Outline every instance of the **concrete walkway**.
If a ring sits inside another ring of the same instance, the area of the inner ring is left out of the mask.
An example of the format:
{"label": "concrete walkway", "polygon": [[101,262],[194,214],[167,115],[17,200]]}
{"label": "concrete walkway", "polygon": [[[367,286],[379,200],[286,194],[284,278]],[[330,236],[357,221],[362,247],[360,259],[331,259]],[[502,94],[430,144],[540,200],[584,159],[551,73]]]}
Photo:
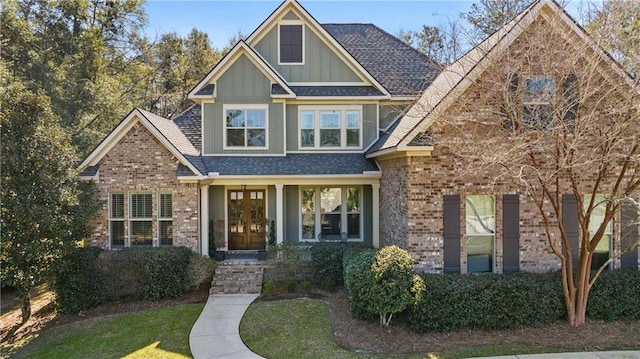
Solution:
{"label": "concrete walkway", "polygon": [[230,358],[254,359],[263,358],[249,350],[241,339],[239,333],[240,321],[248,307],[258,296],[257,294],[229,294],[225,295],[210,295],[204,308],[191,330],[189,337],[189,343],[192,356],[197,359]]}

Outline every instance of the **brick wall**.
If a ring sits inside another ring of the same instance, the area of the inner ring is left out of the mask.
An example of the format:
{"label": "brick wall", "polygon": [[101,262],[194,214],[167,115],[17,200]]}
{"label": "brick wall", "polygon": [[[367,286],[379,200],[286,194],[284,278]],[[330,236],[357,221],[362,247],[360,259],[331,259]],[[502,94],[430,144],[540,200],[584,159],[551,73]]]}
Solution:
{"label": "brick wall", "polygon": [[[103,205],[97,216],[89,223],[94,228],[88,244],[105,248],[109,248],[108,201],[110,192],[121,192],[125,194],[124,210],[126,219],[129,213],[129,193],[137,191],[148,191],[152,193],[153,213],[153,237],[158,238],[158,192],[169,192],[173,194],[173,245],[188,247],[195,251],[199,249],[198,236],[198,186],[194,183],[180,183],[177,178],[177,172],[178,160],[140,123],[136,123],[128,132],[103,158],[100,162],[98,188],[99,200],[103,201]],[[125,219],[125,238],[129,230],[129,224]]]}

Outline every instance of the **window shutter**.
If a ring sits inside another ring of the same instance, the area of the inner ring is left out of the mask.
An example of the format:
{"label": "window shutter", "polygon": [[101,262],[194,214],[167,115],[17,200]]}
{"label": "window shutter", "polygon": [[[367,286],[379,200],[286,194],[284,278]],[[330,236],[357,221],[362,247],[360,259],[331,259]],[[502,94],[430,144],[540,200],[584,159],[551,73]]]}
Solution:
{"label": "window shutter", "polygon": [[503,272],[518,272],[520,263],[519,256],[519,241],[520,237],[519,218],[519,194],[505,194],[503,197]]}
{"label": "window shutter", "polygon": [[562,89],[566,108],[564,114],[563,120],[569,129],[573,129],[575,127],[575,123],[578,113],[580,94],[579,96],[578,77],[574,74],[569,74],[564,80],[562,85]]}
{"label": "window shutter", "polygon": [[287,63],[298,63],[302,62],[302,47],[303,43],[302,34],[302,25],[280,25],[280,62]]}
{"label": "window shutter", "polygon": [[511,131],[515,130],[517,127],[517,118],[515,115],[519,106],[518,95],[517,97],[519,82],[519,75],[516,73],[512,73],[508,75],[508,92],[504,102],[501,108],[501,112],[503,119],[503,125],[504,129]]}
{"label": "window shutter", "polygon": [[[577,268],[579,255],[579,229],[577,207],[577,200],[574,194],[562,194],[562,217],[563,225],[567,234],[570,247],[572,251],[573,268]],[[563,252],[566,252],[563,247]]]}
{"label": "window shutter", "polygon": [[[627,251],[627,249],[637,241],[639,233],[638,232],[638,209],[634,203],[628,201],[623,203],[621,210],[621,247],[622,251]],[[622,254],[621,259],[621,269],[638,269],[638,250],[637,246],[634,250]]]}
{"label": "window shutter", "polygon": [[460,243],[461,239],[460,220],[460,195],[445,195],[443,199],[444,204],[443,209],[444,244],[444,273],[460,273]]}

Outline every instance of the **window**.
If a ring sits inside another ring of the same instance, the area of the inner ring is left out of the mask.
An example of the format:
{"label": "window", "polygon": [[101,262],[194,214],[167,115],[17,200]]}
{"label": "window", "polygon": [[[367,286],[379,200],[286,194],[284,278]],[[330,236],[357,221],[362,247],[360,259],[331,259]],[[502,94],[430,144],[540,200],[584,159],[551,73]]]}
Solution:
{"label": "window", "polygon": [[301,240],[316,240],[320,234],[326,239],[335,240],[341,240],[346,238],[356,240],[362,240],[361,192],[361,187],[314,187],[314,188],[301,188]]}
{"label": "window", "polygon": [[109,212],[109,228],[111,248],[123,248],[125,243],[124,214],[124,193],[110,193]]}
{"label": "window", "polygon": [[493,269],[493,247],[495,232],[495,206],[494,197],[487,195],[475,195],[466,197],[466,209],[465,213],[466,233],[468,238],[467,251],[467,273],[484,272],[491,272]]}
{"label": "window", "polygon": [[[592,262],[592,269],[598,269],[610,258],[610,254],[613,230],[613,223],[611,220],[606,226],[604,234],[594,252]],[[607,200],[605,196],[597,194],[594,203],[594,207],[591,214],[589,224],[589,238],[592,239],[604,220],[606,209]],[[590,202],[592,198],[592,195],[584,195],[583,211],[586,213]]]}
{"label": "window", "polygon": [[267,105],[248,105],[241,107],[229,107],[224,109],[225,117],[225,148],[258,148],[267,149]]}
{"label": "window", "polygon": [[130,219],[129,217],[131,245],[134,246],[150,246],[153,244],[152,239],[152,197],[151,193],[132,193],[130,196]]}
{"label": "window", "polygon": [[279,27],[279,64],[304,64],[304,55],[303,57],[304,49],[303,42],[304,32],[302,24],[281,24]]}
{"label": "window", "polygon": [[159,193],[159,199],[158,222],[159,242],[160,246],[173,246],[173,218],[172,193]]}
{"label": "window", "polygon": [[556,90],[555,78],[552,76],[533,76],[526,79],[524,88],[523,99],[523,122],[526,129],[537,130],[543,130],[551,126],[553,119],[553,111],[552,102],[555,96]]}
{"label": "window", "polygon": [[306,149],[314,148],[335,149],[360,148],[362,141],[362,111],[361,106],[340,107],[324,106],[318,107],[300,106],[299,119],[299,149]]}

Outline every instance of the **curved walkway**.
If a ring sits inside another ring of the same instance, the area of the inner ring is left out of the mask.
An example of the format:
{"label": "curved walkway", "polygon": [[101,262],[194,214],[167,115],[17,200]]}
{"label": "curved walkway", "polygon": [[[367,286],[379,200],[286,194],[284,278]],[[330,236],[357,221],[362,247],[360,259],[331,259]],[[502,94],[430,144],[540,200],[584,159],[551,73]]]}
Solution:
{"label": "curved walkway", "polygon": [[249,305],[257,298],[259,294],[229,294],[225,295],[210,295],[204,308],[191,330],[189,337],[189,343],[192,356],[197,359],[229,358],[256,359],[263,358],[249,350],[241,339],[239,333],[240,322]]}

